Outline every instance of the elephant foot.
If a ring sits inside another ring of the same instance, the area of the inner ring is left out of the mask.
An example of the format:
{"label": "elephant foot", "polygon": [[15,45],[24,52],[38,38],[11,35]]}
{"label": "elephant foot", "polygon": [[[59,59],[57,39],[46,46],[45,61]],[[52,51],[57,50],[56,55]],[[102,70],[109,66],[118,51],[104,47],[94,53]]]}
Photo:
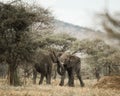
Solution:
{"label": "elephant foot", "polygon": [[50,82],[46,82],[47,85],[50,85],[52,83]]}
{"label": "elephant foot", "polygon": [[74,87],[76,85],[72,84],[69,84],[69,87]]}
{"label": "elephant foot", "polygon": [[42,85],[42,83],[39,83],[39,85]]}
{"label": "elephant foot", "polygon": [[62,86],[65,84],[61,83],[58,85]]}
{"label": "elephant foot", "polygon": [[46,83],[48,85],[52,85],[50,83]]}
{"label": "elephant foot", "polygon": [[83,83],[82,82],[81,87],[84,87],[86,85]]}
{"label": "elephant foot", "polygon": [[42,85],[43,81],[39,81],[39,85]]}

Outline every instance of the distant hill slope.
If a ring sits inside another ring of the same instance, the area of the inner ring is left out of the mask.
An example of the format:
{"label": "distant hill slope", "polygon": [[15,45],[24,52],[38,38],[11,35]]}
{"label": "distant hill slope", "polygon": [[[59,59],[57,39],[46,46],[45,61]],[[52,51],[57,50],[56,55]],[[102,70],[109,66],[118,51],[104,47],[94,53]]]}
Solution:
{"label": "distant hill slope", "polygon": [[119,41],[117,40],[108,38],[108,35],[106,33],[98,31],[96,31],[92,29],[79,26],[64,22],[59,20],[55,20],[54,25],[55,23],[55,33],[68,33],[68,34],[81,40],[84,39],[97,39],[95,38],[100,39],[101,39],[105,41],[106,43],[111,45],[114,46],[115,44],[116,48],[119,44]]}
{"label": "distant hill slope", "polygon": [[105,35],[105,33],[100,32],[93,30],[89,28],[82,27],[68,23],[58,20],[55,20],[55,32],[58,33],[67,33],[79,39],[83,39],[87,38],[92,39],[97,38],[101,38],[102,36],[102,39]]}

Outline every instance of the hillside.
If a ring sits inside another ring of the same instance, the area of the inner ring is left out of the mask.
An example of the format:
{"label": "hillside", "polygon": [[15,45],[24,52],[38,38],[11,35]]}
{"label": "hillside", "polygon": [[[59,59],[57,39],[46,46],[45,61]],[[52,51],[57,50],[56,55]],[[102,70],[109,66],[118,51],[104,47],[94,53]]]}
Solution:
{"label": "hillside", "polygon": [[55,20],[55,32],[59,33],[64,32],[62,33],[67,33],[73,36],[78,38],[79,39],[83,39],[87,38],[91,39],[96,38],[100,38],[102,35],[102,37],[105,36],[105,33],[99,32],[101,31],[96,31],[89,28],[81,27],[77,25],[75,25],[68,23],[58,20]]}
{"label": "hillside", "polygon": [[84,39],[96,39],[96,38],[104,40],[105,42],[111,45],[114,45],[112,44],[117,45],[119,44],[119,41],[118,41],[114,39],[114,40],[110,38],[108,38],[107,34],[103,32],[99,31],[96,31],[92,29],[83,27],[76,25],[75,25],[68,23],[58,20],[55,20],[55,33],[68,33],[68,34],[81,40]]}

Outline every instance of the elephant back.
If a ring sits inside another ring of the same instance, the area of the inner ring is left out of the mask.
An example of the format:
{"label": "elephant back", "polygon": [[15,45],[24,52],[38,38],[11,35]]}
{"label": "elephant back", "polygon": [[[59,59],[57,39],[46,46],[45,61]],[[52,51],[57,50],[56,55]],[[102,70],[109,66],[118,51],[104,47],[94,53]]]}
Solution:
{"label": "elephant back", "polygon": [[37,51],[35,57],[34,57],[37,64],[38,62],[40,63],[44,62],[42,63],[46,62],[53,63],[57,63],[58,59],[56,54],[55,53],[55,52],[48,50],[41,50],[41,49]]}
{"label": "elephant back", "polygon": [[44,50],[41,50],[37,51],[34,58],[35,58],[36,63],[37,63],[43,60],[44,59],[48,58],[49,56],[49,52]]}

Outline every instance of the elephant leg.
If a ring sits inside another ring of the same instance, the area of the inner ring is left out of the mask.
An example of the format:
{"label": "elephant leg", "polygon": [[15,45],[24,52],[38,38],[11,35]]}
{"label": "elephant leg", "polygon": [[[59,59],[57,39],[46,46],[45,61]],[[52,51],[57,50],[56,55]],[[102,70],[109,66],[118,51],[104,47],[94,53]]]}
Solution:
{"label": "elephant leg", "polygon": [[57,75],[57,70],[56,72],[57,68],[54,73],[54,75],[53,79],[56,79]]}
{"label": "elephant leg", "polygon": [[78,78],[80,82],[81,87],[84,87],[84,83],[81,76],[80,71],[80,70],[76,72]]}
{"label": "elephant leg", "polygon": [[61,80],[59,85],[62,86],[64,85],[65,73],[66,75],[65,71],[64,73],[61,77]]}
{"label": "elephant leg", "polygon": [[46,77],[46,82],[47,84],[51,84],[51,74],[47,74]]}
{"label": "elephant leg", "polygon": [[68,85],[72,87],[74,87],[74,73],[73,68],[70,68],[67,70],[68,74]]}
{"label": "elephant leg", "polygon": [[39,80],[39,85],[43,83],[44,76],[45,75],[41,74],[40,81]]}
{"label": "elephant leg", "polygon": [[33,71],[33,84],[36,84],[37,72],[34,68]]}

